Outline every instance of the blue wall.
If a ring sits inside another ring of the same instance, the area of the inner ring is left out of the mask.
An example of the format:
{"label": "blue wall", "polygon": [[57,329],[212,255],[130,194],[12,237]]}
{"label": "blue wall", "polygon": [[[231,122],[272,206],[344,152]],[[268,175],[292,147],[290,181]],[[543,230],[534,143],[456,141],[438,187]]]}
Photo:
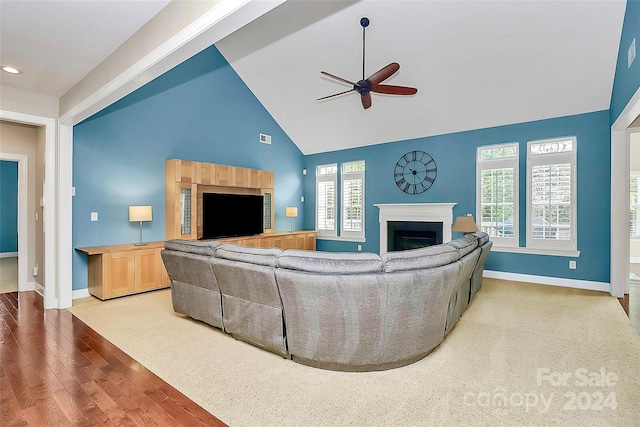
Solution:
{"label": "blue wall", "polygon": [[[610,107],[610,123],[613,124],[640,86],[640,0],[627,0],[625,15],[621,37],[615,76]],[[632,41],[635,37],[636,41],[636,58],[630,68],[628,68],[628,50]]]}
{"label": "blue wall", "polygon": [[[73,247],[81,247],[136,242],[139,238],[139,224],[128,222],[128,205],[152,205],[154,221],[144,224],[143,237],[144,241],[160,241],[165,239],[165,160],[176,158],[274,171],[275,177],[275,226],[277,231],[288,231],[290,223],[284,215],[285,206],[301,206],[303,155],[241,80],[213,45],[123,99],[74,127],[73,180],[76,191],[73,203]],[[85,255],[75,252],[73,262],[73,290],[87,288],[87,260]],[[272,135],[272,145],[266,145],[259,142],[259,133]],[[90,212],[99,212],[98,222],[90,222]]]}
{"label": "blue wall", "polygon": [[18,163],[13,161],[0,161],[0,253],[12,253],[18,251]]}
{"label": "blue wall", "polygon": [[[574,116],[390,143],[304,157],[214,47],[209,48],[115,104],[74,127],[74,183],[76,190],[73,207],[73,247],[135,242],[138,237],[138,225],[128,222],[127,207],[132,204],[151,204],[154,209],[154,220],[144,227],[144,240],[164,240],[164,161],[173,157],[275,171],[276,181],[276,230],[288,230],[289,223],[283,214],[285,206],[298,206],[300,215],[296,222],[311,230],[315,225],[315,166],[319,164],[359,160],[366,160],[366,243],[361,243],[365,251],[377,252],[379,248],[378,210],[373,203],[457,202],[453,215],[475,213],[475,151],[477,146],[518,141],[523,154],[528,140],[574,135],[578,138],[578,248],[581,252],[577,270],[568,270],[568,258],[561,257],[493,252],[487,262],[487,269],[499,271],[605,282],[609,282],[610,224],[610,127],[640,86],[639,57],[628,70],[626,60],[628,47],[634,37],[640,51],[640,0],[629,0],[627,4],[612,94],[610,110]],[[434,157],[438,165],[438,179],[427,192],[417,196],[405,195],[395,185],[392,172],[395,162],[403,153],[415,149],[424,150]],[[73,267],[73,290],[87,288],[86,256],[75,253]],[[318,240],[318,250],[356,251],[358,242]],[[521,184],[520,209],[525,212],[526,156],[521,155],[520,180]],[[257,144],[258,133],[268,133],[274,138],[271,146]],[[99,222],[90,222],[91,211],[99,212]],[[303,167],[309,172],[303,177],[301,173]],[[300,203],[300,196],[305,196],[306,203]]]}
{"label": "blue wall", "polygon": [[[305,228],[314,228],[315,192],[315,167],[320,164],[361,160],[365,160],[366,243],[361,244],[363,251],[379,252],[379,210],[372,204],[385,203],[422,203],[455,202],[454,217],[468,213],[475,215],[476,180],[475,175],[476,147],[484,145],[512,142],[520,143],[520,212],[526,212],[526,141],[575,135],[577,139],[578,248],[581,252],[576,270],[568,270],[568,258],[564,257],[493,252],[486,263],[489,270],[605,282],[609,282],[610,222],[610,130],[608,110],[587,114],[403,141],[306,156],[305,203]],[[411,150],[422,150],[432,155],[438,166],[437,178],[431,188],[421,195],[407,195],[398,189],[393,178],[394,164],[400,156]],[[318,240],[318,250],[355,251],[359,243],[325,240]],[[522,223],[520,241],[525,246],[525,227]]]}

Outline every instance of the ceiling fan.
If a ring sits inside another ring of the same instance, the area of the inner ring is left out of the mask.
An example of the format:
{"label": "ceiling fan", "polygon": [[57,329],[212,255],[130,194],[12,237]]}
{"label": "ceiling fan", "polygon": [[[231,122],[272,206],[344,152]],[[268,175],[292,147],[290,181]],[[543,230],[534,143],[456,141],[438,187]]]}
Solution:
{"label": "ceiling fan", "polygon": [[363,28],[363,42],[362,79],[356,83],[347,80],[324,71],[321,71],[322,74],[334,79],[353,86],[352,89],[316,99],[319,101],[348,93],[352,91],[358,92],[361,96],[362,105],[366,110],[372,106],[371,92],[395,95],[412,95],[417,93],[417,89],[412,87],[380,84],[399,70],[400,65],[394,61],[373,74],[367,79],[365,79],[365,30],[370,22],[368,18],[364,17],[360,19],[360,23]]}

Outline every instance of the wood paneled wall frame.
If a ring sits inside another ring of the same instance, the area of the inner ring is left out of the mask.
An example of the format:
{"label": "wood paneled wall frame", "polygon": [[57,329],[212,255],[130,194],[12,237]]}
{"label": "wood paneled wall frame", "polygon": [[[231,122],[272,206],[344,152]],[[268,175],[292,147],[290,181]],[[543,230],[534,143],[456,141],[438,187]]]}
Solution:
{"label": "wood paneled wall frame", "polygon": [[232,166],[176,159],[166,160],[166,240],[179,238],[195,240],[202,237],[202,194],[206,192],[234,194],[260,194],[266,197],[265,205],[270,210],[269,221],[265,221],[264,233],[272,233],[274,229],[274,172]]}

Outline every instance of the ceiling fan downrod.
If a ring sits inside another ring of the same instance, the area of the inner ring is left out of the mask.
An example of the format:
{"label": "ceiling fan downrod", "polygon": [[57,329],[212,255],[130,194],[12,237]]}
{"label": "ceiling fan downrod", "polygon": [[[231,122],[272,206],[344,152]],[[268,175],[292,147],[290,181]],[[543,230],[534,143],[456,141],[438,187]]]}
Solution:
{"label": "ceiling fan downrod", "polygon": [[365,30],[367,26],[368,26],[370,22],[368,18],[365,17],[361,18],[360,23],[363,28],[362,49],[362,56],[363,60],[362,69],[362,80],[365,80]]}

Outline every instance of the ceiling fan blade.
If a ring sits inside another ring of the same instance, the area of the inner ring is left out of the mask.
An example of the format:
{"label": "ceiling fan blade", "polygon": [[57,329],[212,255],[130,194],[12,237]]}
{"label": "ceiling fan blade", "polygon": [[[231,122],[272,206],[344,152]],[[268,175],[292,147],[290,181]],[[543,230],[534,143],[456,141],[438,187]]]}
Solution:
{"label": "ceiling fan blade", "polygon": [[377,85],[388,78],[396,72],[397,72],[400,67],[399,63],[393,62],[382,68],[372,75],[367,79],[371,83],[372,87]]}
{"label": "ceiling fan blade", "polygon": [[321,74],[325,75],[332,78],[342,82],[346,83],[350,85],[355,86],[355,83],[352,82],[337,76],[331,74],[324,71],[321,71]]}
{"label": "ceiling fan blade", "polygon": [[317,101],[326,99],[330,98],[344,94],[354,91],[356,89],[351,89],[349,90],[334,94],[322,97],[317,99]]}
{"label": "ceiling fan blade", "polygon": [[371,95],[370,92],[365,93],[367,94],[361,95],[362,104],[365,110],[371,107],[372,103]]}
{"label": "ceiling fan blade", "polygon": [[417,93],[417,89],[412,87],[401,86],[389,85],[384,85],[380,85],[374,86],[370,90],[377,93],[387,94],[398,95],[413,95]]}

